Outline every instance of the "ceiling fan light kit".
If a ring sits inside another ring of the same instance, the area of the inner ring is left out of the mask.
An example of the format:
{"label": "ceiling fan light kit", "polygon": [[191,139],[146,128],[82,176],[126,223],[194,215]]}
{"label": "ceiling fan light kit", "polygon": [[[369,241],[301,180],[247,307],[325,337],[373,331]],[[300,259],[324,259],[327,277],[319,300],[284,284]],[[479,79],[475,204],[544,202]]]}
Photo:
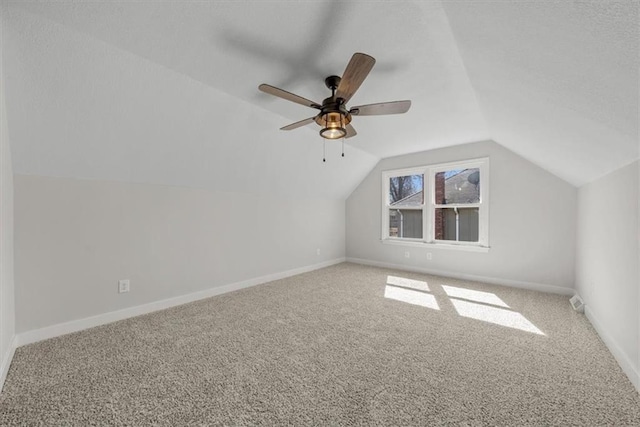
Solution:
{"label": "ceiling fan light kit", "polygon": [[357,133],[351,124],[352,116],[400,114],[407,112],[412,104],[410,100],[388,102],[358,106],[347,109],[346,105],[368,75],[375,63],[375,58],[362,53],[355,53],[352,57],[343,74],[342,78],[334,75],[325,78],[325,84],[333,93],[319,104],[297,95],[267,84],[262,84],[258,87],[261,91],[320,111],[316,116],[282,127],[281,130],[292,130],[307,125],[314,121],[321,127],[320,134],[322,138],[331,140],[354,137]]}
{"label": "ceiling fan light kit", "polygon": [[342,125],[341,121],[338,123],[331,123],[327,120],[326,126],[320,130],[320,136],[326,139],[332,139],[330,140],[344,138],[346,135],[346,129]]}
{"label": "ceiling fan light kit", "polygon": [[336,98],[335,93],[341,80],[339,76],[330,76],[325,79],[325,83],[328,88],[332,90],[332,96],[323,100],[321,111],[314,119],[318,125],[322,127],[320,131],[320,136],[326,139],[338,139],[346,137],[347,133],[345,126],[351,122],[351,113],[347,111],[342,98]]}

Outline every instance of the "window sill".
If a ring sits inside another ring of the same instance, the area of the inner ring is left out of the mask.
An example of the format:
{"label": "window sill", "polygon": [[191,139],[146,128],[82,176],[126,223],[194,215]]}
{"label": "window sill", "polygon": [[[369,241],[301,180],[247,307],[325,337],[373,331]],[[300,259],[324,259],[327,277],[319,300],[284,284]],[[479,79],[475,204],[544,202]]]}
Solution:
{"label": "window sill", "polygon": [[395,239],[381,239],[382,244],[386,244],[402,246],[440,249],[448,249],[472,252],[489,253],[490,247],[482,246],[475,244],[458,244],[434,243],[427,242]]}

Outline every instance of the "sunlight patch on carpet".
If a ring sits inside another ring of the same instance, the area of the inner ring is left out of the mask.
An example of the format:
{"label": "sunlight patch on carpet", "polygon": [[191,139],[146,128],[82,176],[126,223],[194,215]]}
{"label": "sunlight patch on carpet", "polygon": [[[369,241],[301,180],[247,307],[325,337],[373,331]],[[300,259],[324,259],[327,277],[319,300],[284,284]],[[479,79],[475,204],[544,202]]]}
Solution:
{"label": "sunlight patch on carpet", "polygon": [[465,317],[520,330],[541,335],[546,335],[541,331],[520,313],[509,310],[461,300],[450,299],[459,315]]}
{"label": "sunlight patch on carpet", "polygon": [[508,308],[510,307],[501,299],[493,293],[473,290],[452,286],[442,285],[442,287],[448,296],[454,298],[459,298],[472,301]]}
{"label": "sunlight patch on carpet", "polygon": [[423,281],[388,275],[387,278],[387,284],[397,286],[414,289],[416,290],[429,292],[430,290],[428,286],[427,282]]}
{"label": "sunlight patch on carpet", "polygon": [[425,307],[436,310],[441,310],[434,295],[418,291],[387,285],[385,288],[385,298],[391,299],[411,304]]}

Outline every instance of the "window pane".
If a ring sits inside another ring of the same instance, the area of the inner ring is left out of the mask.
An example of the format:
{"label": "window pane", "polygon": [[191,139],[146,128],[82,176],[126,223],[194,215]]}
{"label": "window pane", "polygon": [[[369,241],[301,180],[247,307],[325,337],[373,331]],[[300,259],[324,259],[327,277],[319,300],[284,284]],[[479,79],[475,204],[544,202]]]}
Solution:
{"label": "window pane", "polygon": [[389,209],[389,237],[408,238],[423,238],[422,215],[423,210],[395,209]]}
{"label": "window pane", "polygon": [[470,168],[468,169],[460,169],[444,171],[435,174],[435,204],[453,204],[476,203],[480,203],[480,173],[479,168]]}
{"label": "window pane", "polygon": [[423,192],[423,185],[424,181],[422,173],[418,175],[412,175],[391,177],[389,183],[389,190],[388,201],[390,206],[419,206],[423,204],[424,197]]}
{"label": "window pane", "polygon": [[477,242],[479,234],[479,221],[478,208],[440,208],[435,210],[435,239],[440,240]]}

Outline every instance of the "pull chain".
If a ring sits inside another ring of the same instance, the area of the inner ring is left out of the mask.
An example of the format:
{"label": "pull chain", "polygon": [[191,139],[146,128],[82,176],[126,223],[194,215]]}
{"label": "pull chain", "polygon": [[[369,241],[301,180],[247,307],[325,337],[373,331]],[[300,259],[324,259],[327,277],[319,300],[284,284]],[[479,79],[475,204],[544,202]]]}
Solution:
{"label": "pull chain", "polygon": [[[323,138],[323,162],[326,162],[326,139]],[[325,127],[328,128],[328,115],[326,115],[325,118]]]}
{"label": "pull chain", "polygon": [[[345,137],[343,134],[342,141],[342,152],[341,156],[344,157],[344,143]],[[345,128],[344,121],[344,117],[341,113],[341,126],[343,130]]]}
{"label": "pull chain", "polygon": [[323,162],[326,162],[326,140],[323,139]]}

